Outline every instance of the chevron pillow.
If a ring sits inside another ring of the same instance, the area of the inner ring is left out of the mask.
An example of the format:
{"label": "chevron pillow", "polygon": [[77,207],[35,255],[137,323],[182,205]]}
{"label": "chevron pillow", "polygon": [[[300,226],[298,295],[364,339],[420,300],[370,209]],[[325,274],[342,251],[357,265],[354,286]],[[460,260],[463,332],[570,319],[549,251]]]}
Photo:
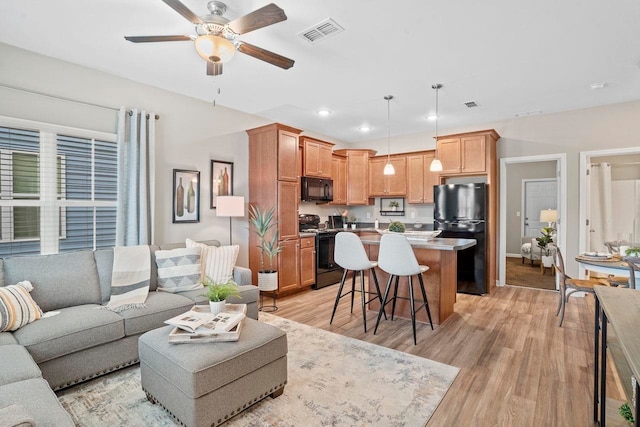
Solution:
{"label": "chevron pillow", "polygon": [[201,265],[200,260],[201,256],[201,252],[200,248],[179,248],[171,250],[157,250],[155,253],[155,258],[158,269],[158,290],[173,293],[200,289],[204,288],[200,281]]}
{"label": "chevron pillow", "polygon": [[27,324],[41,318],[43,314],[42,310],[32,298],[29,293],[33,288],[32,284],[28,281],[23,281],[13,285],[0,287],[0,332],[9,331],[14,331]]}

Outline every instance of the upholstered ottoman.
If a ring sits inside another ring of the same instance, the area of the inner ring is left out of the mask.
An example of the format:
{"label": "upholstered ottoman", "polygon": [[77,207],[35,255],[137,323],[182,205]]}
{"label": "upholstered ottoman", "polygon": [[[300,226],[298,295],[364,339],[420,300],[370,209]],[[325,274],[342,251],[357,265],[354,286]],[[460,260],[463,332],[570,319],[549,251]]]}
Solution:
{"label": "upholstered ottoman", "polygon": [[151,401],[160,404],[185,426],[217,426],[267,396],[277,397],[283,392],[287,377],[287,336],[281,329],[245,317],[240,339],[236,342],[170,344],[167,337],[173,327],[169,326],[147,332],[139,338],[139,352],[142,387]]}

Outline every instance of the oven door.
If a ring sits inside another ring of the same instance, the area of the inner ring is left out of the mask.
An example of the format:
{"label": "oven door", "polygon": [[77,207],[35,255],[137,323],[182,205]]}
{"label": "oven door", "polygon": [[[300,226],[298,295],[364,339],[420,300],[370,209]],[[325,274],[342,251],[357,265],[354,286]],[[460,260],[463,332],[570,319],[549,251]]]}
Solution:
{"label": "oven door", "polygon": [[335,245],[335,233],[321,233],[316,236],[316,283],[312,288],[317,289],[340,282],[343,273],[343,269],[335,263],[334,257]]}

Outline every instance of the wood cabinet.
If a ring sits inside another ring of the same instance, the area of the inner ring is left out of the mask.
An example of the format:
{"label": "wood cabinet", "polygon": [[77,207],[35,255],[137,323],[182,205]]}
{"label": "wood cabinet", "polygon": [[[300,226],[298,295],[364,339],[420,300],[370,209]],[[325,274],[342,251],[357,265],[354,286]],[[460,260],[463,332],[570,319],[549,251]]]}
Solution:
{"label": "wood cabinet", "polygon": [[395,175],[384,175],[383,171],[387,163],[387,156],[380,156],[369,159],[369,197],[379,196],[383,197],[390,196],[405,196],[407,192],[407,157],[404,155],[394,155],[389,157],[389,161],[393,166],[395,171]]}
{"label": "wood cabinet", "polygon": [[336,154],[346,156],[347,162],[347,205],[369,205],[373,204],[373,199],[369,198],[368,172],[369,166],[369,157],[375,155],[376,151],[363,149],[343,149],[334,151]]}
{"label": "wood cabinet", "polygon": [[442,174],[474,174],[487,172],[487,144],[491,140],[497,140],[498,137],[494,130],[484,132],[475,132],[470,134],[456,135],[438,138],[437,145],[437,154],[443,166]]}
{"label": "wood cabinet", "polygon": [[337,205],[347,205],[347,160],[345,156],[335,155],[332,156],[332,169],[333,191],[333,202],[330,204]]}
{"label": "wood cabinet", "polygon": [[278,257],[278,293],[299,289],[301,287],[300,278],[300,260],[299,239],[292,239],[279,242],[281,250]]}
{"label": "wood cabinet", "polygon": [[[299,274],[300,265],[299,258],[298,217],[299,193],[298,187],[299,169],[298,152],[299,148],[298,139],[301,130],[278,124],[273,124],[253,129],[247,130],[249,137],[249,204],[256,205],[265,211],[275,206],[274,221],[278,222],[279,244],[283,249],[278,255],[275,264],[278,269],[279,292],[285,289],[290,289],[300,285]],[[249,266],[252,271],[252,282],[257,285],[257,274],[260,269],[260,261],[259,238],[252,231],[249,235]]]}
{"label": "wood cabinet", "polygon": [[300,278],[301,286],[304,287],[315,284],[316,280],[316,262],[315,239],[314,237],[305,237],[300,239]]}
{"label": "wood cabinet", "polygon": [[303,158],[304,176],[309,176],[321,178],[332,178],[332,152],[334,144],[318,140],[301,135],[300,140],[303,147]]}
{"label": "wood cabinet", "polygon": [[432,151],[420,153],[412,153],[407,155],[407,202],[411,204],[417,204],[434,203],[433,190],[433,186],[440,184],[440,176],[438,172],[431,172],[429,169],[432,161],[435,157],[435,153]]}

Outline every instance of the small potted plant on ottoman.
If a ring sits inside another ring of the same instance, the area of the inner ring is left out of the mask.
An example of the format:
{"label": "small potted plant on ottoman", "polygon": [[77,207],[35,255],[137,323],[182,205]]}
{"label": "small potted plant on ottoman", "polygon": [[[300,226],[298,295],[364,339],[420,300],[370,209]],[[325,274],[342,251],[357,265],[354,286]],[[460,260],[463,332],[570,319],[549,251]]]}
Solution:
{"label": "small potted plant on ottoman", "polygon": [[239,289],[237,284],[231,280],[225,283],[213,283],[211,279],[207,275],[202,282],[207,289],[207,294],[210,304],[211,314],[217,314],[224,311],[227,297],[233,296],[240,297]]}

